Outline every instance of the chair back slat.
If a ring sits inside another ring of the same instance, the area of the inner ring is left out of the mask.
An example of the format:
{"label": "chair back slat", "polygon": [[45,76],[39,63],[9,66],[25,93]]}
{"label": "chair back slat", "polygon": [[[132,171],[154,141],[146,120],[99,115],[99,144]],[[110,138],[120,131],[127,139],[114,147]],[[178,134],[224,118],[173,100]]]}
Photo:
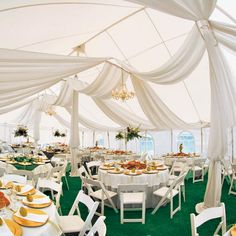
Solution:
{"label": "chair back slat", "polygon": [[86,235],[89,236],[94,236],[97,232],[98,236],[105,236],[106,234],[106,226],[104,220],[105,220],[105,216],[100,216],[97,220],[93,226],[90,230],[88,234]]}

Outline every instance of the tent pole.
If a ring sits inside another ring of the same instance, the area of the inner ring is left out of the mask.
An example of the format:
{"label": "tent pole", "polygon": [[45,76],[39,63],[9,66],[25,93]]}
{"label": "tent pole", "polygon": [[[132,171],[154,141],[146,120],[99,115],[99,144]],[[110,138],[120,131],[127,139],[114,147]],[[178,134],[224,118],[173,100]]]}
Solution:
{"label": "tent pole", "polygon": [[79,145],[79,136],[78,117],[78,92],[74,90],[73,89],[72,96],[72,103],[71,122],[71,134],[70,138],[71,152],[71,176],[77,176],[77,168],[78,170],[77,163],[77,156]]}
{"label": "tent pole", "polygon": [[107,135],[108,143],[108,147],[110,150],[110,140],[109,131],[107,131]]}
{"label": "tent pole", "polygon": [[201,156],[203,152],[203,128],[201,126]]}
{"label": "tent pole", "polygon": [[93,146],[95,146],[95,131],[93,131]]}
{"label": "tent pole", "polygon": [[173,130],[171,128],[171,152],[173,152]]}
{"label": "tent pole", "polygon": [[232,144],[232,159],[231,159],[233,163],[234,159],[234,127],[231,128]]}
{"label": "tent pole", "polygon": [[84,147],[84,131],[82,131],[82,147]]}

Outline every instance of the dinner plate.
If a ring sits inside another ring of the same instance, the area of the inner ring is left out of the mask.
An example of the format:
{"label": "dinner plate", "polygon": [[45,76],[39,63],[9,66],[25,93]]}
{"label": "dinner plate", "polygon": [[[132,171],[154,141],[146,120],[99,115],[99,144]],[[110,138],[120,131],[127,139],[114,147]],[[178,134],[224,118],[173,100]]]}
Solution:
{"label": "dinner plate", "polygon": [[22,192],[17,192],[17,195],[21,196],[25,196],[29,194],[33,195],[34,194],[36,193],[36,189],[32,187],[33,188],[28,191],[21,193]]}
{"label": "dinner plate", "polygon": [[111,170],[106,171],[111,174],[122,174],[123,172],[123,170],[116,171],[115,169]]}
{"label": "dinner plate", "polygon": [[28,162],[20,162],[17,164],[24,166],[29,166],[33,164],[29,162]]}
{"label": "dinner plate", "polygon": [[124,172],[125,175],[136,176],[141,175],[143,173],[140,171],[138,172],[134,172],[136,173],[130,172]]}
{"label": "dinner plate", "polygon": [[148,174],[157,174],[158,172],[158,170],[153,170],[147,171],[149,170],[144,170],[143,173]]}
{"label": "dinner plate", "polygon": [[9,182],[6,184],[2,184],[2,187],[1,185],[0,189],[8,189],[13,188],[14,184],[11,180],[10,182]]}
{"label": "dinner plate", "polygon": [[102,166],[98,167],[103,170],[111,170],[115,168],[115,167]]}
{"label": "dinner plate", "polygon": [[236,236],[236,226],[233,226],[230,230],[231,236]]}
{"label": "dinner plate", "polygon": [[21,226],[16,223],[13,221],[9,219],[4,219],[5,222],[10,230],[14,236],[22,236],[23,233],[22,230]]}
{"label": "dinner plate", "polygon": [[[13,214],[13,218],[15,222],[23,226],[30,227],[38,227],[43,225],[47,223],[48,219],[44,222],[37,222],[26,219],[23,218],[25,217],[19,217],[15,214]],[[30,213],[40,215],[46,215],[48,214],[43,211],[38,209],[27,208],[27,211]]]}
{"label": "dinner plate", "polygon": [[44,162],[33,162],[33,164],[40,165],[44,165],[46,163]]}
{"label": "dinner plate", "polygon": [[165,166],[161,167],[160,166],[155,168],[157,169],[155,170],[159,170],[159,171],[168,169],[169,168]]}
{"label": "dinner plate", "polygon": [[[35,208],[40,209],[38,208],[43,208],[47,207],[51,205],[52,202],[49,198],[49,202],[45,203],[43,203],[37,204],[33,202],[35,201],[29,202],[28,202],[26,198],[22,201],[23,204],[29,207]],[[35,195],[31,197],[33,197],[33,199],[41,198],[45,198],[46,196],[39,195]]]}

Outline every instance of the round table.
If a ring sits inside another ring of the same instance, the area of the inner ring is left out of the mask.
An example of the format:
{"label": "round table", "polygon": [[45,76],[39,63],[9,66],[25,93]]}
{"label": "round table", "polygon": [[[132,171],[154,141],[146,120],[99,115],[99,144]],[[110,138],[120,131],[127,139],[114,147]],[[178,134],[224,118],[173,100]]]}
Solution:
{"label": "round table", "polygon": [[194,160],[206,160],[206,158],[201,156],[190,157],[176,156],[165,156],[164,159],[165,159],[165,163],[166,165],[170,165],[170,167],[173,163],[173,162],[177,161],[181,162],[185,162],[189,165],[192,165]]}
{"label": "round table", "polygon": [[[156,174],[143,174],[135,176],[133,176],[122,174],[113,174],[109,173],[105,170],[99,169],[98,172],[98,177],[101,182],[109,189],[113,191],[117,192],[118,185],[123,184],[148,184],[146,208],[147,207],[148,208],[156,206],[157,200],[157,198],[153,196],[153,192],[162,186],[166,185],[169,179],[169,172],[168,168],[167,170],[160,171]],[[118,199],[116,199],[117,206],[119,206]]]}
{"label": "round table", "polygon": [[[26,227],[22,226],[23,236],[33,236],[31,235],[38,236],[43,236],[47,235],[60,236],[61,234],[61,232],[58,225],[58,216],[59,216],[56,208],[54,204],[53,203],[48,207],[40,209],[45,212],[49,215],[49,221],[45,224],[43,226],[37,227]],[[7,208],[6,211],[8,218],[12,218],[12,216],[13,212]],[[44,195],[43,193],[37,190],[36,194],[39,195]],[[23,205],[20,200],[16,203],[20,206],[19,207]],[[17,198],[22,199],[25,197],[20,197],[20,196]],[[3,189],[2,192],[6,193],[5,189],[4,191]],[[10,208],[12,208],[12,205],[10,205]],[[8,197],[6,194],[4,195]],[[0,214],[1,216],[1,212]]]}

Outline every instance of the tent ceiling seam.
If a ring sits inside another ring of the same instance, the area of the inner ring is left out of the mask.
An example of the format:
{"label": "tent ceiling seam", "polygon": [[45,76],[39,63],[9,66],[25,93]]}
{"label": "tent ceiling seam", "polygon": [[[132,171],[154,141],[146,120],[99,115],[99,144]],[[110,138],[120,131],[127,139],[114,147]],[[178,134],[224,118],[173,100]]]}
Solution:
{"label": "tent ceiling seam", "polygon": [[146,8],[144,7],[143,7],[129,14],[115,22],[110,25],[106,27],[102,30],[87,40],[80,44],[74,47],[73,50],[67,55],[70,55],[74,53],[76,49],[77,48],[81,46],[86,44],[101,34],[105,32],[111,28],[115,26],[121,22],[122,22],[130,17],[131,17],[144,10]]}
{"label": "tent ceiling seam", "polygon": [[[147,16],[157,33],[166,49],[170,57],[172,57],[172,55],[162,36],[160,32],[158,30],[156,26],[151,17],[145,9],[144,12],[145,12]],[[194,109],[199,120],[200,122],[201,120],[201,118],[195,103],[186,84],[185,81],[182,81],[183,84],[185,88],[190,99]]]}
{"label": "tent ceiling seam", "polygon": [[180,38],[188,34],[189,32],[185,33],[184,33],[175,37],[171,38],[167,40],[165,40],[159,43],[153,45],[141,51],[140,51],[133,55],[127,58],[130,59],[131,59],[141,55],[146,52],[158,46],[163,45],[163,42],[169,42],[176,39]]}
{"label": "tent ceiling seam", "polygon": [[70,2],[60,2],[44,3],[30,4],[22,6],[11,7],[11,8],[0,9],[0,12],[4,12],[9,11],[20,9],[34,7],[42,6],[55,5],[95,5],[100,6],[115,7],[126,8],[130,8],[134,9],[139,7],[131,6],[124,6],[116,4],[97,3],[93,2],[84,2],[72,1]]}

